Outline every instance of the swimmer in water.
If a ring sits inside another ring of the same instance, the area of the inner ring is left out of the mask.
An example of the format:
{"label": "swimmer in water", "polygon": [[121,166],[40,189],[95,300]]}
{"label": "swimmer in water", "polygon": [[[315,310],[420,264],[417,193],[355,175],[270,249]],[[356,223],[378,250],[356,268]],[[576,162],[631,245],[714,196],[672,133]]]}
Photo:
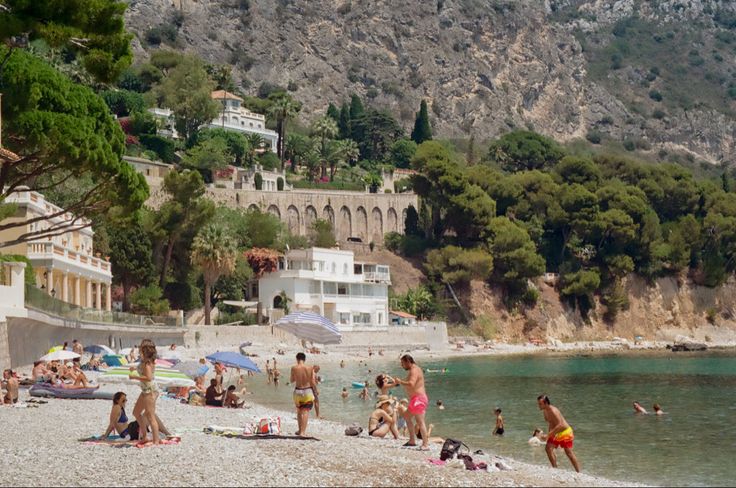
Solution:
{"label": "swimmer in water", "polygon": [[643,414],[645,415],[649,413],[642,407],[640,403],[634,400],[633,405],[634,413],[637,414]]}

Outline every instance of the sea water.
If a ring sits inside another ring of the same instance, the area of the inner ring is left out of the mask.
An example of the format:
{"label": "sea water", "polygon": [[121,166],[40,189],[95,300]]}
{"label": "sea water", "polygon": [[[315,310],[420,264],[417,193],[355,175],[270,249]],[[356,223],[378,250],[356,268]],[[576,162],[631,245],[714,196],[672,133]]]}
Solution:
{"label": "sea water", "polygon": [[[535,427],[547,429],[536,402],[538,394],[547,394],[574,429],[576,453],[585,472],[614,479],[665,485],[733,485],[736,481],[736,355],[732,353],[667,353],[662,354],[586,355],[563,356],[547,355],[500,357],[469,357],[422,362],[424,369],[449,369],[446,373],[426,373],[426,383],[431,405],[426,419],[435,425],[432,435],[460,439],[474,449],[482,448],[526,462],[547,464],[544,447],[531,447],[526,443]],[[398,360],[372,357],[366,367],[353,358],[344,367],[323,364],[320,401],[323,417],[345,423],[359,422],[365,428],[374,403],[375,377],[379,372],[405,377]],[[283,380],[280,386],[266,385],[265,374],[249,380],[256,401],[284,409],[293,409],[290,387]],[[506,431],[503,437],[492,436],[495,407],[502,408]],[[667,415],[634,415],[632,401],[638,401],[651,413],[653,403],[659,403]],[[367,402],[358,398],[359,390],[351,387],[351,382],[370,380],[371,397]],[[557,450],[559,463],[563,469],[572,469],[562,450]],[[282,379],[288,380],[288,359],[281,357]],[[339,395],[344,386],[351,396],[343,401]],[[446,410],[439,410],[434,404],[441,399]],[[319,362],[319,356],[309,356],[309,363]],[[394,395],[404,397],[402,389],[396,388]]]}

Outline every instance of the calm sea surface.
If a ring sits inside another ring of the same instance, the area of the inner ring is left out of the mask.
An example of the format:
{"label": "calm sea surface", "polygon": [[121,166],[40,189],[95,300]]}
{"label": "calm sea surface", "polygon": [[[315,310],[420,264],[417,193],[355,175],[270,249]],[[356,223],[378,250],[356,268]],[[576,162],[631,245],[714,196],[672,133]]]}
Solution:
{"label": "calm sea surface", "polygon": [[[613,479],[636,481],[664,485],[734,485],[736,481],[736,356],[732,353],[668,353],[653,355],[596,356],[531,356],[496,358],[487,357],[461,358],[423,363],[421,367],[432,369],[449,368],[446,374],[426,373],[427,387],[432,405],[427,420],[435,425],[434,435],[461,439],[473,448],[487,448],[520,460],[541,464],[548,463],[543,448],[527,446],[527,441],[535,427],[547,429],[536,403],[537,394],[547,393],[575,430],[575,449],[584,471]],[[349,383],[374,378],[378,371],[404,376],[399,363],[381,358],[361,367],[354,359],[343,370],[337,366],[324,366],[321,373],[325,379],[321,389],[322,415],[331,420],[366,423],[374,402],[360,400]],[[293,409],[289,387],[283,384],[277,388],[265,384],[265,375],[258,375],[249,382],[256,401],[285,409]],[[649,410],[654,402],[660,403],[667,414],[659,417],[632,414],[631,402],[637,400]],[[491,436],[494,407],[502,407],[507,434],[502,438]],[[352,394],[346,402],[340,398],[340,391],[345,385]],[[570,469],[569,462],[559,449],[561,467]],[[447,408],[442,412],[434,407],[435,400],[442,400]],[[279,363],[288,380],[287,357]],[[403,396],[403,391],[396,390],[396,396]]]}

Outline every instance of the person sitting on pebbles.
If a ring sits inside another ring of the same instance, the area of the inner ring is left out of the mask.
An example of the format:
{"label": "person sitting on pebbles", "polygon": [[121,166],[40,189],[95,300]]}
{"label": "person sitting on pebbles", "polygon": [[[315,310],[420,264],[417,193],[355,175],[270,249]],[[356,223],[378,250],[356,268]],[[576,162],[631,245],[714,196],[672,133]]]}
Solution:
{"label": "person sitting on pebbles", "polygon": [[398,439],[398,432],[393,417],[390,412],[391,406],[391,399],[386,395],[380,395],[375,406],[376,408],[370,416],[368,426],[368,432],[369,436],[383,438],[390,432],[393,435],[394,439]]}

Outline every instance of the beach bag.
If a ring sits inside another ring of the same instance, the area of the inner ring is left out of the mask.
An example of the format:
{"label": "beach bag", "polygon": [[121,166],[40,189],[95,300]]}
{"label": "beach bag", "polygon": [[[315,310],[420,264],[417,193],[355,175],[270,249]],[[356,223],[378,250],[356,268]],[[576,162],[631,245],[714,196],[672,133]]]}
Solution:
{"label": "beach bag", "polygon": [[446,461],[455,457],[463,446],[469,453],[471,449],[461,441],[448,438],[445,441],[442,447],[440,454],[440,460]]}
{"label": "beach bag", "polygon": [[350,436],[357,436],[361,434],[363,430],[363,428],[357,425],[353,424],[345,429],[345,435]]}
{"label": "beach bag", "polygon": [[263,418],[259,421],[257,433],[263,435],[271,434],[276,435],[281,435],[281,430],[280,417],[266,417],[268,418]]}

